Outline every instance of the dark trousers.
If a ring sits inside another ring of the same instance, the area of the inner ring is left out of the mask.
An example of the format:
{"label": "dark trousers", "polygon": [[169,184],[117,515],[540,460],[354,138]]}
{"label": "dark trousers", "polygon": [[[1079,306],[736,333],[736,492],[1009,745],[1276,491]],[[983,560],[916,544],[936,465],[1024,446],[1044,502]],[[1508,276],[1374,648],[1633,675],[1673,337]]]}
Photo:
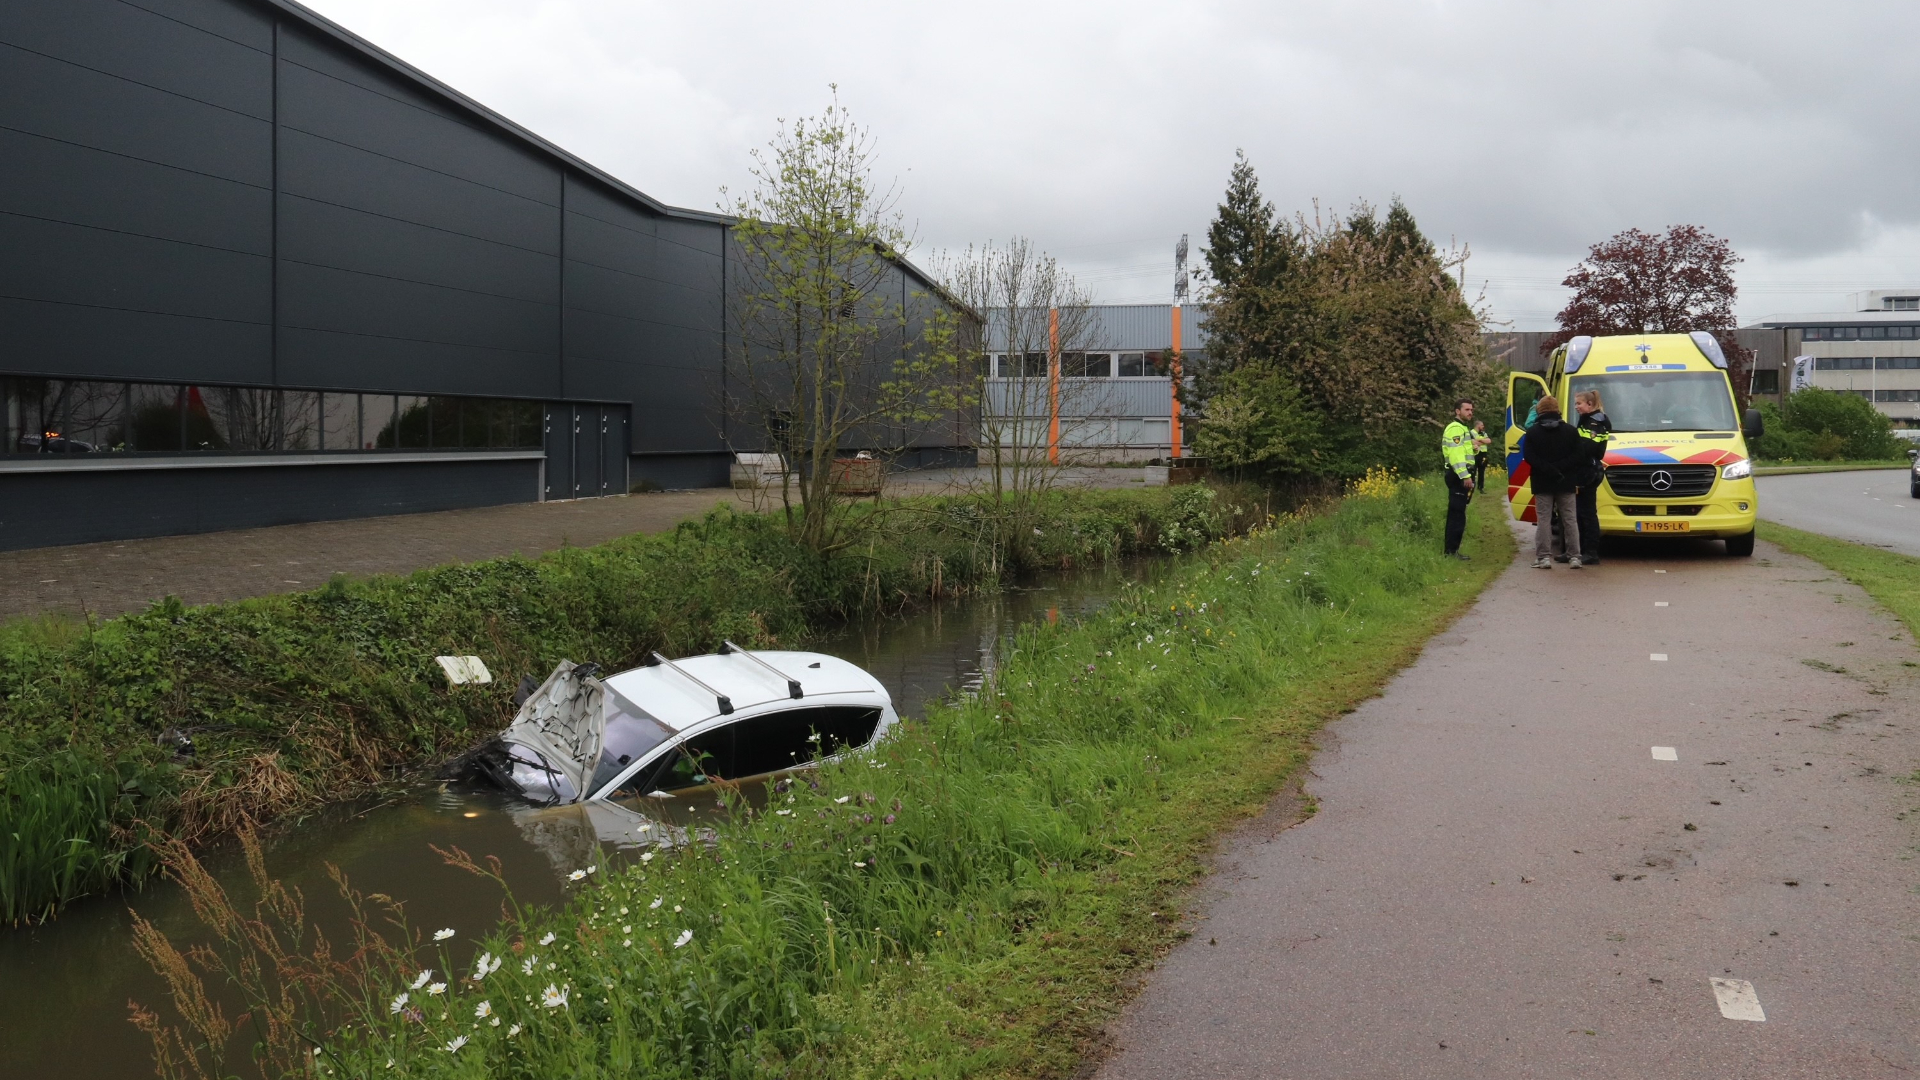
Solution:
{"label": "dark trousers", "polygon": [[1475,494],[1484,490],[1484,480],[1491,456],[1490,453],[1476,456],[1473,468],[1474,488]]}
{"label": "dark trousers", "polygon": [[1584,485],[1576,493],[1576,518],[1579,537],[1579,549],[1587,562],[1598,562],[1600,554],[1600,528],[1597,516],[1597,485]]}
{"label": "dark trousers", "polygon": [[1471,496],[1466,483],[1449,467],[1443,473],[1449,494],[1448,508],[1445,529],[1444,553],[1450,555],[1457,553],[1463,539],[1466,527],[1466,512]]}

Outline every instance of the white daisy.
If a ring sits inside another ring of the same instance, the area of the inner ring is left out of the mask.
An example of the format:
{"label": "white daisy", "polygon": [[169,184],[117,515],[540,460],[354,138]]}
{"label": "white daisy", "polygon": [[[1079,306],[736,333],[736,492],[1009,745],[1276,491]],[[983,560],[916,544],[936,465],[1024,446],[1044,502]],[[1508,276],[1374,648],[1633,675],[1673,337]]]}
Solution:
{"label": "white daisy", "polygon": [[455,1038],[446,1045],[446,1050],[450,1053],[458,1052],[469,1040],[468,1036],[463,1035]]}
{"label": "white daisy", "polygon": [[692,930],[683,930],[672,946],[677,949],[684,946],[690,942],[694,936]]}
{"label": "white daisy", "polygon": [[432,969],[423,969],[411,985],[409,989],[418,990],[425,986],[430,980],[433,974]]}
{"label": "white daisy", "polygon": [[390,1005],[390,1013],[397,1015],[410,999],[410,994],[406,992],[402,992],[394,998]]}
{"label": "white daisy", "polygon": [[549,1009],[565,1007],[568,1001],[568,991],[550,984],[543,992],[543,1005]]}
{"label": "white daisy", "polygon": [[446,928],[435,932],[433,936],[434,941],[438,942],[447,940],[455,936],[456,931],[451,928]]}
{"label": "white daisy", "polygon": [[552,944],[556,937],[553,932],[549,932],[539,939],[538,944],[544,946]]}

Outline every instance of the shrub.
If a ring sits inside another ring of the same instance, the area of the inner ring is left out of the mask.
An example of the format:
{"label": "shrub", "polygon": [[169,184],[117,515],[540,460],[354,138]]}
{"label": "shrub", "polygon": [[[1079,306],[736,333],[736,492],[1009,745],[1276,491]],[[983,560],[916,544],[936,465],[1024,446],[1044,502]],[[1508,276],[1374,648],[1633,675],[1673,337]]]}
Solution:
{"label": "shrub", "polygon": [[1754,448],[1758,457],[1774,460],[1887,460],[1903,456],[1903,444],[1892,432],[1891,420],[1862,396],[1848,392],[1811,388],[1790,394],[1780,406],[1767,401],[1760,406],[1767,431]]}

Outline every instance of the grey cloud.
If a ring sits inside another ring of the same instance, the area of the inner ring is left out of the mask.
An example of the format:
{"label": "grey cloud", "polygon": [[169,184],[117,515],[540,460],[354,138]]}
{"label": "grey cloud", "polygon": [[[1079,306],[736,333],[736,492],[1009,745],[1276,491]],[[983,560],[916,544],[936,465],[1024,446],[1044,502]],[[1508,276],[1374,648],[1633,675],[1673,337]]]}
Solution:
{"label": "grey cloud", "polygon": [[1416,2],[1389,0],[1302,3],[1066,4],[995,0],[969,5],[618,2],[604,0],[315,0],[323,13],[664,200],[711,208],[721,184],[744,181],[748,149],[770,135],[774,117],[818,112],[830,81],[881,140],[881,170],[903,180],[904,209],[933,247],[1023,233],[1056,250],[1107,245],[1121,264],[1157,258],[1176,235],[1202,229],[1220,195],[1235,146],[1248,149],[1273,200],[1286,209],[1403,195],[1431,233],[1522,256],[1566,259],[1619,228],[1696,222],[1747,249],[1795,259],[1869,246],[1881,231],[1920,224],[1915,193],[1918,68],[1908,60],[1920,13],[1914,4]]}

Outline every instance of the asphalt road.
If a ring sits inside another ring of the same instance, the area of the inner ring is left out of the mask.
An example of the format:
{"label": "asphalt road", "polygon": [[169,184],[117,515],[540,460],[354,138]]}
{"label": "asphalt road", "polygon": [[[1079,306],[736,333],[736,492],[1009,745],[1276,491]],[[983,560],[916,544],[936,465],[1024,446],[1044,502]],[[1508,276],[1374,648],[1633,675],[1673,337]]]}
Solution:
{"label": "asphalt road", "polygon": [[1757,477],[1760,515],[1764,520],[1920,557],[1920,499],[1911,498],[1907,469],[1795,474]]}
{"label": "asphalt road", "polygon": [[1920,761],[1920,654],[1902,627],[1816,565],[1763,544],[1754,560],[1728,559],[1709,543],[1614,552],[1600,569],[1536,571],[1518,562],[1386,692],[1329,728],[1305,786],[1319,810],[1292,829],[1278,815],[1229,839],[1186,941],[1158,968],[1114,1033],[1106,1080],[1512,1078],[1911,1078],[1920,1075],[1920,789],[1907,780]]}

